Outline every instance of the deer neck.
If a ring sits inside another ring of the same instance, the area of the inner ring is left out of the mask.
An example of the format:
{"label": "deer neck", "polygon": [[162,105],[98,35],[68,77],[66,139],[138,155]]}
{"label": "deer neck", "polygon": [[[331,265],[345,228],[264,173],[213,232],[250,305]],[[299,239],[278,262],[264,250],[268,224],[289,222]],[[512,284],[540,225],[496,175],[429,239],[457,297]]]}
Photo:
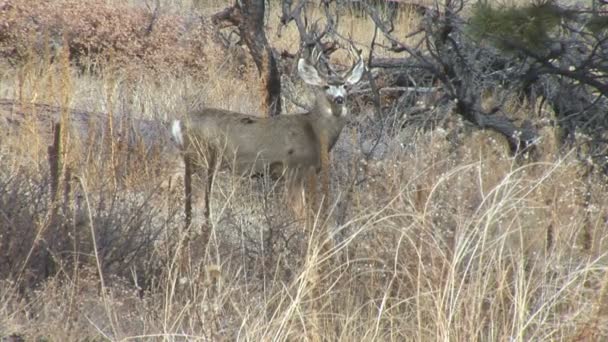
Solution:
{"label": "deer neck", "polygon": [[347,121],[348,114],[348,110],[345,105],[338,105],[329,101],[324,97],[321,99],[317,99],[315,106],[312,112],[315,116],[313,123],[314,130],[319,138],[321,143],[327,143],[328,150],[331,150],[337,141],[341,132]]}

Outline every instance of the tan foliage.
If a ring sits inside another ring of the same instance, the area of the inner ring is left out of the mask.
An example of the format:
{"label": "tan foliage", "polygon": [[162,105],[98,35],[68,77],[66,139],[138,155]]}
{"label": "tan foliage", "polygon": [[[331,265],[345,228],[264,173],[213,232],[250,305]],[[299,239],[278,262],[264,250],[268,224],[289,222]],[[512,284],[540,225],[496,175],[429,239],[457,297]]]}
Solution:
{"label": "tan foliage", "polygon": [[[161,13],[150,35],[144,35],[151,15],[144,7],[108,6],[121,0],[78,2],[74,0],[0,0],[0,54],[21,65],[8,66],[0,60],[0,113],[0,340],[177,340],[200,341],[245,340],[483,341],[530,340],[605,341],[608,337],[608,238],[608,193],[605,176],[581,160],[576,150],[564,152],[558,142],[560,131],[548,125],[539,130],[538,157],[520,160],[511,155],[505,138],[493,132],[476,130],[450,115],[444,124],[421,130],[406,124],[381,137],[378,156],[366,161],[363,154],[374,131],[363,121],[340,139],[331,159],[329,215],[316,215],[306,233],[287,209],[287,202],[270,179],[245,179],[229,172],[219,172],[213,189],[214,225],[208,251],[194,234],[200,227],[202,207],[191,229],[184,229],[182,180],[171,172],[178,154],[171,151],[172,143],[151,135],[129,134],[142,117],[154,125],[183,113],[189,96],[203,104],[255,113],[257,74],[252,70],[238,72],[231,54],[213,54],[212,41],[202,25]],[[58,180],[58,203],[52,203],[47,147],[52,144],[51,123],[66,113],[73,129],[62,145],[64,170]],[[66,37],[73,62],[107,63],[102,73],[82,72],[59,57],[54,60],[45,39],[61,45]],[[507,104],[501,109],[518,120],[533,120],[538,105]],[[205,66],[183,66],[193,55],[197,64],[209,59],[210,76],[203,82],[180,72]],[[347,17],[354,33],[374,33],[356,17]],[[501,93],[484,96],[484,109],[500,105]],[[283,46],[292,47],[296,34],[281,37]],[[330,248],[322,232],[334,233]],[[360,118],[372,115],[363,105]],[[305,91],[296,91],[294,97],[301,99]],[[125,70],[133,75],[126,83]],[[116,128],[103,123],[112,119]],[[43,64],[38,56],[49,57]],[[278,20],[273,11],[268,18]]]}
{"label": "tan foliage", "polygon": [[158,71],[178,71],[182,70],[204,72],[207,64],[206,52],[212,42],[211,24],[205,20],[190,22],[186,18],[175,15],[160,13],[156,14],[145,9],[125,6],[109,5],[103,0],[82,1],[76,0],[42,1],[8,0],[0,4],[0,21],[2,25],[0,32],[0,55],[14,62],[19,62],[29,55],[44,55],[48,48],[54,49],[64,44],[68,45],[72,60],[83,66],[104,64],[111,60],[112,66],[125,66],[138,67]]}

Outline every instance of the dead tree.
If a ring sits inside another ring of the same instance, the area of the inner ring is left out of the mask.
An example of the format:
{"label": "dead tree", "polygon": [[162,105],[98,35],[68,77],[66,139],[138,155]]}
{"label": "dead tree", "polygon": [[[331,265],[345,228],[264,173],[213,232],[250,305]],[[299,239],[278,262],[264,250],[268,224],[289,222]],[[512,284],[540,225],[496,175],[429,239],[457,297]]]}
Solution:
{"label": "dead tree", "polygon": [[420,28],[407,36],[414,43],[408,43],[403,39],[397,38],[393,33],[393,25],[391,21],[384,20],[374,8],[363,3],[364,10],[373,21],[377,30],[390,42],[389,51],[407,54],[407,57],[391,59],[384,58],[375,60],[372,49],[369,65],[373,68],[397,68],[422,70],[431,75],[440,86],[443,101],[449,100],[454,103],[454,112],[467,121],[480,128],[493,130],[505,136],[513,152],[517,153],[527,150],[535,140],[537,135],[534,129],[527,123],[517,127],[507,116],[500,114],[500,106],[486,112],[481,105],[481,90],[483,86],[475,77],[473,70],[480,71],[471,64],[476,62],[473,48],[467,45],[462,33],[463,22],[459,15],[464,5],[463,0],[444,0],[441,5],[436,1],[435,8],[426,10]]}
{"label": "dead tree", "polygon": [[[335,33],[335,26],[339,18],[338,14],[329,11],[328,1],[322,0],[318,3],[325,15],[325,24],[322,30],[317,21],[309,25],[309,20],[306,16],[304,10],[305,6],[313,3],[305,0],[297,1],[294,6],[293,0],[282,0],[282,14],[280,22],[279,33],[282,28],[288,25],[292,22],[295,24],[299,34],[302,52],[306,53],[313,50],[321,51],[321,62],[326,64],[326,57],[330,55],[338,49],[338,43],[334,40],[326,39],[329,35]],[[292,55],[287,52],[282,55]]]}
{"label": "dead tree", "polygon": [[228,26],[232,25],[238,27],[240,36],[247,46],[255,63],[261,79],[261,89],[263,93],[263,107],[269,117],[281,114],[281,82],[276,60],[266,37],[264,26],[265,0],[243,0],[241,1],[236,1],[234,5],[223,10],[213,16],[213,22],[217,24],[221,23]]}

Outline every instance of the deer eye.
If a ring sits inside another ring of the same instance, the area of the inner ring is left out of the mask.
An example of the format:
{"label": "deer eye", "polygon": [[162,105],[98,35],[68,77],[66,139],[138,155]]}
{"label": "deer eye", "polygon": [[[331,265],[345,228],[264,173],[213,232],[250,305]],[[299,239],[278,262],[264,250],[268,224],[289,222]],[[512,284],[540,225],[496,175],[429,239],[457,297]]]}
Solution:
{"label": "deer eye", "polygon": [[331,87],[329,85],[325,85],[324,84],[323,89],[327,90]]}

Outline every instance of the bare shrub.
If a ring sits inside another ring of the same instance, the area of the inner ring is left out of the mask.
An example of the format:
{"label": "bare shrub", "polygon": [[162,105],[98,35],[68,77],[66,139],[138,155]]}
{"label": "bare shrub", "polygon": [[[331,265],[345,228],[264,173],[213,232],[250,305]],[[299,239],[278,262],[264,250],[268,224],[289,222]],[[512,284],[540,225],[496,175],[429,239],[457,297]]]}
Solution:
{"label": "bare shrub", "polygon": [[53,273],[52,266],[52,256],[47,251],[48,246],[43,239],[45,227],[44,220],[49,208],[48,191],[49,184],[45,175],[35,176],[22,168],[9,173],[0,174],[0,258],[0,276],[4,279],[13,277],[24,280],[27,287],[35,284]]}
{"label": "bare shrub", "polygon": [[178,217],[176,207],[157,206],[160,188],[154,187],[135,193],[116,188],[109,178],[104,182],[86,186],[87,179],[69,180],[72,191],[64,194],[55,202],[51,201],[48,173],[34,174],[25,170],[17,172],[0,176],[0,187],[3,191],[0,197],[1,217],[0,221],[2,261],[0,273],[3,278],[10,278],[22,281],[25,288],[32,286],[59,272],[65,272],[81,264],[99,266],[101,274],[110,274],[127,279],[137,275],[138,286],[145,287],[158,272],[159,262],[154,256],[162,233],[167,231]]}
{"label": "bare shrub", "polygon": [[[32,340],[318,340],[408,340],[425,341],[578,340],[601,341],[608,339],[608,256],[608,199],[604,171],[586,165],[584,144],[568,150],[559,144],[559,128],[548,124],[539,129],[539,159],[513,158],[502,134],[474,129],[454,113],[454,101],[429,95],[428,103],[416,88],[373,120],[366,105],[361,105],[362,117],[337,145],[332,158],[331,215],[314,220],[309,234],[285,212],[285,206],[271,181],[243,179],[227,172],[219,175],[214,186],[213,231],[209,250],[205,250],[188,235],[201,227],[196,224],[183,229],[183,218],[176,212],[184,204],[181,192],[172,193],[159,186],[170,173],[167,161],[176,156],[167,140],[151,138],[158,146],[145,144],[151,137],[126,134],[140,128],[114,110],[115,127],[98,120],[80,136],[70,135],[65,162],[71,176],[59,176],[57,203],[49,199],[50,180],[44,152],[51,139],[33,124],[0,136],[0,338]],[[210,80],[204,90],[239,111],[252,108],[245,98],[255,78],[235,82],[221,76]],[[540,103],[510,105],[512,94],[495,88],[474,94],[482,111],[498,107],[511,117],[525,119]],[[147,89],[158,83],[169,88],[183,80],[167,73],[165,78],[140,77],[137,85]],[[92,87],[94,102],[118,108],[134,94],[126,93],[107,103],[101,88]],[[34,121],[35,114],[6,103],[7,125],[20,117]],[[45,87],[25,88],[22,102],[27,106]],[[82,127],[81,117],[71,114],[72,125]],[[331,241],[317,233],[326,230],[333,234]],[[482,80],[490,89],[496,82],[489,77]],[[166,98],[145,89],[144,96]],[[24,76],[37,82],[38,73],[32,72]],[[418,85],[436,86],[421,79]],[[35,145],[41,153],[30,152]]]}
{"label": "bare shrub", "polygon": [[109,65],[110,60],[113,67],[141,67],[153,71],[185,71],[205,73],[208,63],[207,56],[212,39],[210,24],[205,21],[188,21],[184,18],[174,15],[147,12],[143,8],[115,5],[110,5],[101,0],[85,1],[65,0],[57,1],[45,0],[41,1],[11,0],[0,4],[0,22],[4,23],[0,35],[0,55],[17,64],[30,54],[44,55],[47,49],[67,45],[72,59],[83,67],[94,67],[98,65]]}

